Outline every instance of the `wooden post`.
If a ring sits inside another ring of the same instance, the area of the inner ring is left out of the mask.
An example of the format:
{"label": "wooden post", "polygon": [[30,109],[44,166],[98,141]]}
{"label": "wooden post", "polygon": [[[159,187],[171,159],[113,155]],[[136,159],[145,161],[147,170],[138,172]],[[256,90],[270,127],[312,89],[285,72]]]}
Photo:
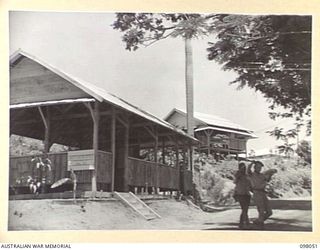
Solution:
{"label": "wooden post", "polygon": [[129,185],[128,187],[129,181],[128,177],[129,179],[128,173],[129,175],[128,169],[129,165],[128,167],[129,147],[129,125],[128,123],[126,127],[125,125],[124,143],[124,183],[123,183],[124,185],[123,189],[125,192],[129,191]]}
{"label": "wooden post", "polygon": [[175,136],[175,141],[174,139],[175,145],[176,161],[176,165],[178,176],[177,175],[178,186],[178,190],[181,191],[180,188],[181,186],[180,181],[181,183],[180,179],[180,175],[181,175],[180,171],[179,156],[179,146],[177,138]]}
{"label": "wooden post", "polygon": [[49,152],[51,144],[50,141],[50,124],[49,109],[50,108],[46,107],[46,116],[44,113],[41,107],[39,105],[38,108],[40,114],[45,128],[44,143],[44,152],[47,153]]}
{"label": "wooden post", "polygon": [[156,165],[156,188],[159,187],[160,182],[159,177],[159,172],[158,155],[158,137],[157,128],[155,126],[155,137],[154,154],[154,158]]}
{"label": "wooden post", "polygon": [[204,132],[207,138],[206,137],[207,141],[207,148],[208,152],[207,150],[208,156],[210,154],[211,150],[210,151],[211,147],[210,144],[211,140],[212,130],[209,132],[205,130]]}
{"label": "wooden post", "polygon": [[97,182],[96,177],[98,166],[98,162],[99,136],[99,119],[100,121],[99,112],[99,103],[97,102],[95,102],[94,107],[94,113],[95,119],[93,120],[94,124],[93,129],[93,140],[94,158],[94,169],[92,175],[92,191],[95,192],[97,191]]}
{"label": "wooden post", "polygon": [[158,163],[158,137],[156,133],[155,132],[155,136],[154,140],[155,138],[154,149],[154,159],[155,163]]}
{"label": "wooden post", "polygon": [[247,159],[248,158],[247,147],[247,141],[245,138],[245,158]]}
{"label": "wooden post", "polygon": [[112,161],[112,168],[111,185],[111,192],[114,192],[114,185],[115,173],[115,169],[116,151],[116,115],[114,107],[112,107],[111,127],[111,143]]}
{"label": "wooden post", "polygon": [[210,154],[210,135],[207,133],[206,132],[207,137],[207,141],[208,153],[208,157]]}
{"label": "wooden post", "polygon": [[[47,154],[49,152],[51,144],[50,143],[50,124],[49,113],[49,109],[50,108],[46,107],[46,116],[45,116],[41,107],[39,106],[38,105],[38,109],[40,113],[45,129],[44,142],[44,153]],[[42,169],[44,168],[42,166],[40,169],[40,181],[43,182],[41,183],[46,182],[46,170]],[[45,185],[41,185],[41,193],[44,193],[46,189]],[[45,157],[47,157],[49,156],[45,155]],[[44,173],[44,177],[43,175]]]}
{"label": "wooden post", "polygon": [[194,155],[193,152],[194,150],[192,145],[189,144],[188,146],[188,150],[190,154],[188,158],[191,163],[189,164],[188,165],[188,170],[192,171],[190,172],[193,173],[193,159],[194,161],[193,156]]}
{"label": "wooden post", "polygon": [[93,145],[92,145],[94,153],[94,170],[92,170],[92,174],[91,187],[92,192],[96,192],[97,190],[97,185],[96,174],[98,166],[98,147],[99,143],[98,139],[99,135],[99,117],[100,119],[99,112],[99,103],[96,101],[94,104],[94,108],[92,108],[91,103],[85,103],[86,106],[89,110],[92,117],[93,123]]}
{"label": "wooden post", "polygon": [[162,141],[162,163],[165,164],[165,140],[163,136]]}
{"label": "wooden post", "polygon": [[123,190],[124,192],[128,192],[129,190],[129,174],[128,170],[129,166],[129,159],[128,161],[129,153],[129,121],[128,117],[125,117],[125,119],[123,119],[119,116],[116,116],[117,120],[123,125],[125,129],[124,134],[124,146],[123,155],[124,159],[123,164],[124,170],[123,175]]}
{"label": "wooden post", "polygon": [[159,176],[159,169],[157,159],[158,143],[158,135],[157,128],[155,127],[153,127],[153,129],[148,128],[150,127],[145,126],[144,128],[146,129],[151,136],[155,139],[154,152],[154,160],[156,164],[156,189],[158,188],[160,183]]}
{"label": "wooden post", "polygon": [[183,194],[185,194],[185,185],[184,181],[185,179],[184,180],[185,170],[185,165],[187,165],[188,157],[186,157],[186,150],[184,145],[183,147],[183,164],[181,169],[180,167],[180,187]]}

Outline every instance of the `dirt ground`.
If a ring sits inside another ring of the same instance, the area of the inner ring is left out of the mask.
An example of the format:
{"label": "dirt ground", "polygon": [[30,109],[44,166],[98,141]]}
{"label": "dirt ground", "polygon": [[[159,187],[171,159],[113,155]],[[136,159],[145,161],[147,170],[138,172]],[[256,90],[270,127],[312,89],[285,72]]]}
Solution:
{"label": "dirt ground", "polygon": [[[207,213],[190,205],[184,201],[177,201],[173,199],[166,200],[150,200],[145,202],[163,218],[148,221],[135,212],[129,207],[116,200],[100,200],[90,201],[86,200],[78,201],[75,205],[72,200],[15,200],[9,201],[9,208],[8,229],[11,230],[137,230],[141,229],[156,230],[238,230],[238,223],[240,212],[239,207],[222,208],[221,211]],[[284,200],[280,201],[271,201],[274,208],[272,217],[266,221],[264,230],[277,231],[312,231],[312,223],[311,200]],[[257,212],[254,206],[249,209],[249,215],[252,219],[257,217]],[[254,227],[250,230],[256,230]]]}

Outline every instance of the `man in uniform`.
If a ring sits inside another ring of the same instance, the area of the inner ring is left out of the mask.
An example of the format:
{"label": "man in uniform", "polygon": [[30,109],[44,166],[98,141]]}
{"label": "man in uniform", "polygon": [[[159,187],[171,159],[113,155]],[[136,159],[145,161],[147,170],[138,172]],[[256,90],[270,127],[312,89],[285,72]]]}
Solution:
{"label": "man in uniform", "polygon": [[[271,179],[262,173],[261,172],[262,167],[264,166],[262,162],[258,161],[254,161],[249,165],[248,169],[248,173],[249,179],[251,183],[253,194],[253,199],[257,207],[258,213],[258,219],[254,223],[258,224],[262,229],[264,225],[264,221],[272,215],[272,210],[270,206],[269,201],[267,197],[265,189],[268,181]],[[252,172],[251,168],[254,164],[254,172]]]}

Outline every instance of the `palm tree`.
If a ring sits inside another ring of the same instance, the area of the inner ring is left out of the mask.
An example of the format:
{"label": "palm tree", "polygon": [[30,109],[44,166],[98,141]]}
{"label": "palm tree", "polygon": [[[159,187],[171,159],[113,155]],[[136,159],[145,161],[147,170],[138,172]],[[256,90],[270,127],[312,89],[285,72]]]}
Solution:
{"label": "palm tree", "polygon": [[194,111],[193,90],[193,62],[192,49],[191,38],[185,38],[185,75],[186,95],[186,100],[187,122],[187,133],[192,136],[194,136],[193,119],[194,115]]}
{"label": "palm tree", "polygon": [[[217,15],[184,14],[161,14],[139,13],[118,13],[116,20],[112,25],[114,29],[117,29],[124,33],[122,38],[126,45],[126,49],[130,50],[134,50],[138,49],[140,45],[149,46],[158,41],[170,37],[179,37],[184,39],[185,53],[185,75],[186,97],[186,103],[187,119],[186,117],[187,132],[189,135],[194,136],[194,112],[193,89],[193,70],[192,39],[202,36],[208,35],[212,29],[212,22]],[[193,151],[192,147],[188,147],[188,169],[192,171]]]}

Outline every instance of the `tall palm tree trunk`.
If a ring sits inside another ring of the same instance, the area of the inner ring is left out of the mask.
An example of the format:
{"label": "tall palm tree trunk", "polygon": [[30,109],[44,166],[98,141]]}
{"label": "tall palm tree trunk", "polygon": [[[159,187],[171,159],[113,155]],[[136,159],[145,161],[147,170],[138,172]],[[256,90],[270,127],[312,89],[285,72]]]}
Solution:
{"label": "tall palm tree trunk", "polygon": [[187,133],[192,136],[194,136],[193,117],[194,117],[193,98],[193,65],[192,50],[191,39],[189,38],[185,38],[185,73],[186,93],[186,101],[187,121]]}
{"label": "tall palm tree trunk", "polygon": [[[193,100],[193,64],[192,51],[191,38],[185,38],[185,74],[186,92],[186,96],[187,128],[187,133],[192,136],[194,136],[194,128],[193,123],[194,123],[193,119],[194,115]],[[188,159],[188,170],[190,170],[192,175],[191,176],[191,180],[190,180],[193,184],[193,149],[192,145],[188,145],[187,151]],[[183,191],[186,192],[186,190]]]}

